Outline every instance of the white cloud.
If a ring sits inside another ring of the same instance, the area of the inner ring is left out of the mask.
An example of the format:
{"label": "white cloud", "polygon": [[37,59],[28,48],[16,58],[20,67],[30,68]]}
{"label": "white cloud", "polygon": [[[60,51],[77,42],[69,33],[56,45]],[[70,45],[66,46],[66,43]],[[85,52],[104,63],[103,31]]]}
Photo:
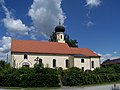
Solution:
{"label": "white cloud", "polygon": [[0,41],[0,60],[7,60],[8,59],[9,60],[10,59],[10,55],[11,41],[11,37],[9,37],[3,36],[1,40]]}
{"label": "white cloud", "polygon": [[87,20],[83,22],[82,25],[87,27],[91,27],[95,25],[95,23],[89,20]]}
{"label": "white cloud", "polygon": [[114,51],[113,54],[117,54],[117,51]]}
{"label": "white cloud", "polygon": [[84,6],[87,6],[91,8],[95,6],[97,7],[98,6],[101,4],[101,0],[86,0],[86,5]]}
{"label": "white cloud", "polygon": [[91,21],[88,21],[86,25],[87,25],[87,27],[93,26],[95,24]]}
{"label": "white cloud", "polygon": [[32,28],[30,28],[23,23],[20,19],[14,19],[12,15],[12,11],[11,13],[5,5],[5,1],[3,0],[1,0],[0,3],[3,9],[6,16],[2,21],[4,25],[4,27],[8,29],[8,32],[12,35],[16,34],[17,32],[17,34],[26,35],[28,34],[28,31]]}
{"label": "white cloud", "polygon": [[101,58],[101,63],[106,60],[109,59],[115,59],[120,57],[118,56],[113,56],[118,53],[115,51],[109,54],[102,54],[98,53],[99,56],[101,56],[100,60]]}
{"label": "white cloud", "polygon": [[91,27],[89,26],[94,26],[95,24],[90,20],[91,16],[90,17],[91,11],[90,10],[94,7],[96,7],[100,5],[101,4],[101,0],[86,0],[86,5],[84,6],[88,7],[89,10],[86,15],[87,19],[87,22],[83,23],[86,25],[84,26]]}
{"label": "white cloud", "polygon": [[91,12],[89,10],[88,13],[87,12],[86,17],[90,19],[91,18],[90,15]]}
{"label": "white cloud", "polygon": [[28,33],[29,28],[24,24],[23,23],[20,19],[16,19],[16,20],[12,18],[5,18],[3,19],[4,25],[7,29],[8,29],[10,33],[17,33],[22,34],[25,35],[23,34],[27,35]]}
{"label": "white cloud", "polygon": [[33,22],[33,24],[35,28],[36,31],[35,32],[36,35],[33,36],[37,36],[42,35],[46,37],[50,36],[51,32],[53,32],[54,29],[57,24],[58,26],[59,20],[60,18],[62,25],[64,22],[65,17],[61,7],[61,4],[62,0],[34,0],[33,3],[30,8],[28,14],[31,18]]}
{"label": "white cloud", "polygon": [[36,37],[33,33],[31,36],[31,39],[36,40]]}
{"label": "white cloud", "polygon": [[7,60],[8,59],[9,61],[10,57],[10,53],[11,41],[11,37],[9,37],[3,36],[1,40],[0,41],[0,60]]}
{"label": "white cloud", "polygon": [[9,37],[3,36],[1,40],[0,41],[0,52],[3,53],[8,53],[10,49],[11,45],[11,37]]}
{"label": "white cloud", "polygon": [[9,11],[5,5],[5,1],[4,0],[0,0],[0,3],[5,12],[6,17],[9,18],[10,18],[11,14],[11,12],[9,12]]}
{"label": "white cloud", "polygon": [[[23,21],[14,17],[12,12],[9,11],[11,10],[7,10],[9,9],[5,6],[5,2],[4,0],[0,0],[0,3],[4,11],[6,17],[2,20],[4,27],[7,28],[7,35],[13,36],[14,38],[19,37],[20,37],[20,35],[27,35],[30,34],[28,35],[32,38],[30,39],[35,39],[40,36],[40,35],[45,37],[48,38],[53,31],[56,25],[58,25],[59,21],[60,20],[61,20],[61,24],[65,23],[64,22],[65,17],[61,7],[61,4],[62,0],[33,0],[33,3],[30,8],[28,12],[28,16],[30,16],[32,20],[32,24],[33,24],[32,28],[25,25],[25,23],[21,22]],[[19,35],[17,34],[21,34]]]}

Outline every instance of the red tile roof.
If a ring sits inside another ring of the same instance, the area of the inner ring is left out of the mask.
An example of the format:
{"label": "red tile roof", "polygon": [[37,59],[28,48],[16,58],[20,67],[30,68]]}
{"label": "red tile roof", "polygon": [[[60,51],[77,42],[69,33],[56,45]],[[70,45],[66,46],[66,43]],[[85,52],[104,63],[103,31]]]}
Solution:
{"label": "red tile roof", "polygon": [[49,54],[81,54],[87,56],[99,56],[96,54],[92,51],[86,48],[73,48],[69,47],[67,43],[50,42],[41,41],[29,40],[12,40],[11,47],[11,52],[23,52],[28,53],[26,52],[30,53],[34,53]]}
{"label": "red tile roof", "polygon": [[98,56],[98,55],[89,49],[87,48],[70,48],[72,52],[72,54],[81,54],[87,56]]}
{"label": "red tile roof", "polygon": [[55,54],[71,54],[70,51],[69,46],[65,43],[50,42],[41,41],[29,40],[12,40],[11,47],[11,51],[14,52],[25,52],[36,53],[40,53]]}

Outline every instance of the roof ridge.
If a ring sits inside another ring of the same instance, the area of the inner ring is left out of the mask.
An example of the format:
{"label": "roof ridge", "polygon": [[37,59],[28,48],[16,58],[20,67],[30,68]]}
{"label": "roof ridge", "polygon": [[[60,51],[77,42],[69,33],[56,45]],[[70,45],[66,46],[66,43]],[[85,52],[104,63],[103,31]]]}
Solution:
{"label": "roof ridge", "polygon": [[[36,42],[49,43],[53,43],[61,44],[65,44],[69,45],[66,43],[54,42],[50,42],[46,40],[47,41],[43,40],[23,40],[13,39],[11,40],[12,42],[17,41],[25,41],[29,42],[27,41]],[[69,47],[69,46],[68,45],[68,47]]]}

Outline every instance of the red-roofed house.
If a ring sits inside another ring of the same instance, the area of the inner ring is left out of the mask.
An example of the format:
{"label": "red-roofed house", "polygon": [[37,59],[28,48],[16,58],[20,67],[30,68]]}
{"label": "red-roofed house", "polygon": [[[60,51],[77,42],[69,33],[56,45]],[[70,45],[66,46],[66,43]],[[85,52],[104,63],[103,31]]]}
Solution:
{"label": "red-roofed house", "polygon": [[100,56],[99,56],[95,53],[89,49],[85,48],[73,48],[69,47],[67,43],[65,43],[64,38],[64,31],[65,31],[63,26],[57,26],[55,29],[57,38],[57,42],[47,42],[43,41],[27,40],[16,40],[12,39],[11,44],[11,66],[15,68],[19,68],[23,66],[34,67],[35,64],[38,63],[38,62],[43,64],[45,68],[46,67],[54,68],[57,67],[62,67],[63,69],[67,69],[69,67],[78,67],[84,70],[93,70],[97,67],[100,67]]}

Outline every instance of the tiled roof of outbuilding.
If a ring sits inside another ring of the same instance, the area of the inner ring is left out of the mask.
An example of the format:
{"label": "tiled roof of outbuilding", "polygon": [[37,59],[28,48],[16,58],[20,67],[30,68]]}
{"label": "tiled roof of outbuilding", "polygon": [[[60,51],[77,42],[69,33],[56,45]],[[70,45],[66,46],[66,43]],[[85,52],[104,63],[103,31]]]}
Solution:
{"label": "tiled roof of outbuilding", "polygon": [[120,58],[116,58],[118,59],[113,59],[111,60],[109,59],[103,62],[102,65],[111,65],[116,64],[120,64]]}

